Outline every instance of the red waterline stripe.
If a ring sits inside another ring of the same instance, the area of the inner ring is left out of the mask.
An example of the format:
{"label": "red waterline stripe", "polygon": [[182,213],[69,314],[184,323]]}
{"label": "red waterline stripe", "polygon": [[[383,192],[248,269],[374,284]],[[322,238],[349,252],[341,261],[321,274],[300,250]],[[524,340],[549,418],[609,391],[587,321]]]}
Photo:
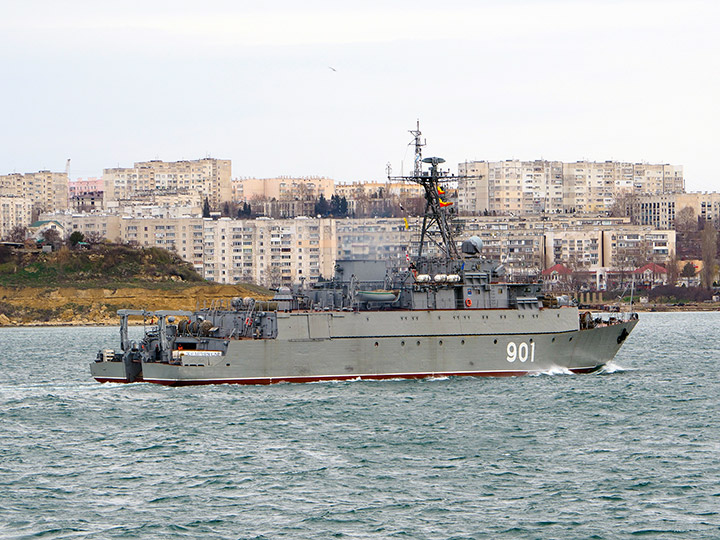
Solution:
{"label": "red waterline stripe", "polygon": [[[358,375],[315,376],[246,378],[238,379],[139,379],[134,382],[145,382],[170,386],[179,386],[225,384],[266,385],[286,382],[291,383],[303,383],[329,381],[369,380],[406,379],[420,379],[434,377],[469,376],[482,377],[503,377],[522,376],[532,373],[541,373],[543,372],[520,371],[487,371],[483,372],[449,372],[394,374]],[[568,369],[573,373],[591,373],[598,370],[603,366],[594,366],[596,367]],[[99,383],[109,382],[124,383],[126,379],[96,378]]]}
{"label": "red waterline stripe", "polygon": [[[401,374],[388,374],[366,375],[359,376],[354,375],[292,377],[280,377],[229,379],[186,380],[162,379],[144,379],[148,382],[171,386],[201,385],[214,384],[230,384],[263,385],[286,382],[291,383],[302,383],[328,381],[367,380],[410,379],[420,379],[434,377],[467,376],[484,377],[506,377],[526,375],[533,372],[525,371],[489,371],[487,372],[464,372]],[[598,367],[570,370],[576,373],[588,373],[599,369]]]}

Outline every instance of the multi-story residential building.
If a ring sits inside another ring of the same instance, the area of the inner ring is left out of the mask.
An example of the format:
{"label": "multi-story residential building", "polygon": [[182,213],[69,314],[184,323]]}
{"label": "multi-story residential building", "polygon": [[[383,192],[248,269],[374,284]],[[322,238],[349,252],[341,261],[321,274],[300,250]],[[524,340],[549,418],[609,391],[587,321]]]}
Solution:
{"label": "multi-story residential building", "polygon": [[193,191],[173,189],[171,190],[151,190],[138,192],[130,198],[108,201],[105,205],[106,209],[126,208],[135,207],[157,207],[172,208],[176,207],[191,208],[198,214],[201,214],[204,201],[201,193],[197,191]]}
{"label": "multi-story residential building", "polygon": [[67,235],[71,234],[76,231],[80,232],[86,237],[94,237],[98,239],[104,238],[111,241],[120,242],[125,241],[120,234],[120,216],[115,214],[99,213],[74,213],[64,212],[62,213],[46,213],[41,215],[40,219],[46,221],[55,221],[59,223]]}
{"label": "multi-story residential building", "polygon": [[[423,211],[425,204],[423,187],[415,182],[389,181],[387,182],[376,182],[341,184],[336,185],[336,194],[340,197],[344,197],[348,207],[348,214],[362,218],[373,216],[395,216],[404,215],[408,213],[419,213]],[[450,192],[450,186],[446,186],[448,193],[444,196],[449,198],[456,193],[454,189]]]}
{"label": "multi-story residential building", "polygon": [[458,182],[458,212],[462,215],[480,215],[489,211],[490,206],[489,202],[488,175],[488,163],[484,161],[463,162],[458,165],[458,175],[460,179]]}
{"label": "multi-story residential building", "polygon": [[413,244],[416,229],[418,225],[415,218],[411,218],[407,230],[403,218],[366,218],[364,219],[356,219],[338,220],[337,227],[337,248],[335,256],[339,259],[381,259],[396,263],[401,263],[406,260],[407,255],[413,253],[416,248]]}
{"label": "multi-story residential building", "polygon": [[387,196],[404,198],[407,197],[424,197],[424,188],[419,184],[410,181],[402,182],[393,181],[391,182],[356,182],[345,184],[335,184],[335,193],[340,196],[344,196],[347,200],[376,196]]}
{"label": "multi-story residential building", "polygon": [[473,161],[458,164],[458,208],[461,214],[479,214],[483,213],[512,214],[583,212],[593,213],[609,211],[618,197],[626,192],[630,194],[684,192],[683,167],[668,165],[638,164],[615,162],[594,162],[582,161],[571,163],[542,160],[530,161],[509,160],[497,162]]}
{"label": "multi-story residential building", "polygon": [[85,180],[78,178],[78,179],[69,181],[68,185],[69,197],[72,198],[72,197],[86,194],[102,192],[104,189],[104,183],[102,178],[88,178]]}
{"label": "multi-story residential building", "polygon": [[16,227],[26,227],[31,224],[32,206],[26,198],[12,195],[0,195],[0,238],[4,238]]}
{"label": "multi-story residential building", "polygon": [[689,208],[695,218],[700,218],[713,222],[717,225],[720,218],[720,192],[691,192],[689,193],[679,193],[656,195],[639,195],[623,199],[624,211],[631,218],[633,223],[640,225],[650,225],[657,228],[668,229],[675,228],[675,219],[678,213],[684,209]]}
{"label": "multi-story residential building", "polygon": [[66,173],[56,173],[48,171],[41,171],[34,173],[16,173],[0,176],[0,196],[12,196],[23,197],[29,201],[35,213],[61,211],[68,208],[68,177]]}
{"label": "multi-story residential building", "polygon": [[[164,214],[152,218],[139,215],[58,213],[42,216],[59,222],[68,234],[74,231],[103,236],[109,239],[172,250],[191,263],[207,279],[221,283],[251,281],[268,286],[288,285],[302,282],[313,283],[321,277],[331,277],[336,259],[384,259],[402,267],[417,251],[418,233],[422,221],[420,217],[402,218],[328,219],[307,218],[238,220],[227,218],[215,219]],[[457,239],[478,236],[484,241],[483,253],[489,258],[502,260],[513,273],[537,273],[557,263],[562,263],[576,269],[630,269],[649,262],[664,262],[674,249],[675,232],[648,226],[632,225],[629,218],[618,218],[571,215],[552,215],[537,218],[484,216],[458,218],[451,223]],[[429,245],[424,255],[438,255],[438,247]]]}
{"label": "multi-story residential building", "polygon": [[227,218],[217,220],[203,219],[204,266],[203,273],[205,278],[221,283],[231,283],[241,281],[252,281],[267,286],[289,285],[304,282],[315,282],[322,276],[332,276],[335,258],[335,220],[298,217],[294,219],[275,220],[264,218],[253,220],[234,220]]}
{"label": "multi-story residential building", "polygon": [[238,202],[268,200],[274,199],[279,201],[317,199],[322,195],[328,200],[335,192],[334,180],[324,177],[282,177],[260,179],[256,178],[232,179],[232,200]]}
{"label": "multi-story residential building", "polygon": [[105,169],[103,173],[104,190],[106,194],[106,200],[112,201],[136,198],[138,194],[160,191],[194,193],[199,195],[202,200],[207,199],[212,207],[218,207],[222,202],[230,201],[232,196],[231,175],[231,161],[212,158],[205,158],[191,161],[165,162],[157,160],[135,163],[132,168],[115,168]]}
{"label": "multi-story residential building", "polygon": [[76,211],[93,211],[103,209],[104,193],[104,187],[102,178],[88,178],[87,180],[79,179],[73,181],[71,180],[68,185],[69,197],[68,207]]}
{"label": "multi-story residential building", "polygon": [[632,270],[648,262],[664,263],[674,250],[676,237],[674,230],[659,230],[646,226],[626,225],[621,227],[605,228],[581,228],[566,230],[549,230],[546,234],[546,244],[552,249],[546,261],[546,265],[562,263],[571,268],[583,268],[593,270],[605,268]]}

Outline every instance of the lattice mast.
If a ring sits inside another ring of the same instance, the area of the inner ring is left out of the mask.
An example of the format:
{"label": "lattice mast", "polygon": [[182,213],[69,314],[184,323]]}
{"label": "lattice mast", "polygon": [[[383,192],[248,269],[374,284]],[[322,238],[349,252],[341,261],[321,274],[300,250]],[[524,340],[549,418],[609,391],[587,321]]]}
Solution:
{"label": "lattice mast", "polygon": [[414,167],[413,176],[418,177],[422,174],[422,147],[426,145],[426,142],[421,142],[421,132],[419,126],[419,120],[417,120],[416,130],[408,130],[414,137],[415,154],[414,163]]}
{"label": "lattice mast", "polygon": [[[442,175],[437,165],[445,162],[444,158],[434,157],[422,158],[422,148],[425,144],[420,137],[419,120],[416,129],[409,132],[414,135],[415,151],[415,166],[413,176],[394,177],[395,180],[402,180],[414,182],[424,187],[426,203],[421,229],[417,257],[422,259],[426,241],[432,242],[440,249],[446,262],[460,258],[447,217],[448,208],[451,204],[442,200],[441,196],[444,192],[440,183]],[[422,170],[422,163],[430,164],[430,172]]]}

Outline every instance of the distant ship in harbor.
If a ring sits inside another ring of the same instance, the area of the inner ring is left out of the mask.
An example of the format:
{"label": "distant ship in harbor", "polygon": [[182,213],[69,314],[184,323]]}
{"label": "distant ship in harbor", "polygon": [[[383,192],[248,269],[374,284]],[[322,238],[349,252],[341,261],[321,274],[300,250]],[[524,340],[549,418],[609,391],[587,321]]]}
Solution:
{"label": "distant ship in harbor", "polygon": [[[423,186],[426,200],[416,255],[400,268],[378,260],[337,260],[334,277],[305,290],[280,287],[272,301],[260,302],[248,297],[194,311],[120,310],[121,324],[120,350],[102,349],[90,365],[92,376],[100,382],[149,382],[167,385],[192,385],[221,383],[260,384],[333,380],[415,378],[446,376],[510,376],[544,372],[559,368],[578,374],[596,371],[612,360],[638,321],[635,313],[615,313],[595,318],[563,298],[544,296],[541,283],[508,283],[503,263],[484,258],[482,242],[477,236],[456,242],[449,221],[450,202],[443,199],[447,176],[438,170],[443,158],[422,158],[419,127],[415,132],[416,167],[412,175],[400,178]],[[128,320],[133,316],[153,320],[140,341],[129,340]],[[428,246],[433,245],[437,255],[427,256]]]}

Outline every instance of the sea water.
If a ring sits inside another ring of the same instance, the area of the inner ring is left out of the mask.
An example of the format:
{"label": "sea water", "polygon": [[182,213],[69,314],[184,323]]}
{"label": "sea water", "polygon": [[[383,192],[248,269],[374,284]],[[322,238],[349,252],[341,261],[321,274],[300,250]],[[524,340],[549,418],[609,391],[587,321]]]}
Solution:
{"label": "sea water", "polygon": [[610,367],[593,376],[558,373],[516,378],[468,378],[242,386],[166,387],[148,384],[100,384],[91,379],[88,366],[100,347],[118,347],[117,328],[1,328],[0,342],[0,538],[188,538],[257,539],[395,538],[432,539],[521,538],[719,538],[720,534],[720,313],[641,314],[640,322]]}

